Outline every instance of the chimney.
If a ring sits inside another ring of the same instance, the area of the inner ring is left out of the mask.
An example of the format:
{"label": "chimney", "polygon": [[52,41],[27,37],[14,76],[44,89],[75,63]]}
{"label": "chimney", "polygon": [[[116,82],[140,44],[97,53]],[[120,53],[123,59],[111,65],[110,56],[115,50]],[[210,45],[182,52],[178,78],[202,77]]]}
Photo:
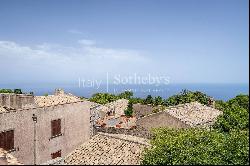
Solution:
{"label": "chimney", "polygon": [[55,89],[55,91],[54,95],[61,95],[65,94],[63,89]]}

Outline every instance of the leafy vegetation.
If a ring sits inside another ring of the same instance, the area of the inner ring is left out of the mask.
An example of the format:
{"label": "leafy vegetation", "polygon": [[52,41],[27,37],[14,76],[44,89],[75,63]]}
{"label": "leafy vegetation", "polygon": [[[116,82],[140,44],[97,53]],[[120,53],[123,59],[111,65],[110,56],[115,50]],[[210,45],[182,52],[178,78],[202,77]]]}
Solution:
{"label": "leafy vegetation", "polygon": [[129,102],[128,105],[127,109],[124,111],[124,113],[127,117],[131,117],[133,114],[133,106],[132,102]]}
{"label": "leafy vegetation", "polygon": [[149,94],[143,102],[145,104],[153,104],[154,101],[152,96],[150,95]]}
{"label": "leafy vegetation", "polygon": [[135,104],[139,103],[143,103],[144,101],[144,99],[137,97],[132,97],[128,100],[132,103]]}
{"label": "leafy vegetation", "polygon": [[211,131],[203,129],[194,128],[184,129],[175,129],[161,128],[153,130],[153,137],[151,141],[152,147],[146,150],[144,154],[142,164],[163,165],[167,164],[176,165],[196,164],[209,165],[229,165],[233,164],[244,165],[249,165],[249,115],[249,95],[239,95],[234,98],[226,102],[221,101],[216,101],[215,106],[217,108],[224,112],[217,120]]}
{"label": "leafy vegetation", "polygon": [[192,128],[188,129],[180,129],[178,130],[174,129],[161,128],[153,130],[154,136],[151,142],[152,148],[147,149],[143,159],[142,164],[149,165],[185,165],[189,164],[206,165],[210,165],[241,164],[249,164],[248,152],[249,150],[249,131],[233,131],[227,134],[224,134],[215,130],[211,131],[199,129]]}
{"label": "leafy vegetation", "polygon": [[10,89],[0,89],[0,93],[12,93],[14,92]]}
{"label": "leafy vegetation", "polygon": [[119,99],[126,99],[130,100],[133,95],[133,92],[129,91],[124,91],[126,92],[123,92],[117,95],[113,94],[105,93],[97,93],[92,96],[89,100],[93,102],[99,103],[100,104],[104,104],[109,103],[115,101]]}
{"label": "leafy vegetation", "polygon": [[14,91],[10,89],[0,89],[0,93],[9,93],[22,94],[22,90],[20,89],[14,89]]}
{"label": "leafy vegetation", "polygon": [[124,98],[122,99],[128,99],[128,100],[133,96],[133,92],[131,91],[126,91],[124,92],[119,94],[118,97],[120,99]]}
{"label": "leafy vegetation", "polygon": [[129,91],[126,91],[117,95],[113,94],[105,93],[97,93],[92,96],[89,100],[100,104],[105,104],[122,98],[127,99],[132,103],[134,104],[138,103],[145,104],[150,104],[156,106],[161,105],[168,106],[172,106],[180,104],[189,103],[195,101],[197,101],[201,103],[206,105],[210,105],[212,100],[210,99],[212,98],[203,93],[198,91],[194,92],[186,90],[183,90],[182,92],[176,95],[174,95],[164,100],[161,96],[153,97],[150,95],[149,95],[145,98],[143,98],[133,97],[133,92]]}
{"label": "leafy vegetation", "polygon": [[248,110],[249,112],[249,95],[245,95],[242,94],[238,95],[234,98],[228,101],[227,103],[231,106],[236,105],[240,107]]}
{"label": "leafy vegetation", "polygon": [[14,93],[17,94],[22,94],[22,90],[20,89],[14,89]]}
{"label": "leafy vegetation", "polygon": [[97,93],[93,95],[89,100],[93,102],[95,102],[101,104],[105,104],[111,102],[112,102],[118,99],[118,97],[112,94],[106,93]]}
{"label": "leafy vegetation", "polygon": [[231,130],[237,129],[238,130],[245,130],[249,128],[249,96],[247,95],[239,95],[234,98],[226,102],[220,101],[216,101],[215,107],[220,110],[224,112],[223,113],[221,116],[219,116],[214,126],[214,128],[218,129],[223,132],[228,132]]}
{"label": "leafy vegetation", "polygon": [[162,105],[164,103],[164,99],[163,101],[162,97],[158,96],[154,98],[154,104],[155,106]]}
{"label": "leafy vegetation", "polygon": [[172,106],[180,104],[188,103],[196,101],[202,104],[206,105],[210,105],[212,101],[210,97],[203,93],[198,91],[194,92],[186,90],[183,90],[182,92],[176,95],[174,95],[165,100],[164,103],[165,106]]}

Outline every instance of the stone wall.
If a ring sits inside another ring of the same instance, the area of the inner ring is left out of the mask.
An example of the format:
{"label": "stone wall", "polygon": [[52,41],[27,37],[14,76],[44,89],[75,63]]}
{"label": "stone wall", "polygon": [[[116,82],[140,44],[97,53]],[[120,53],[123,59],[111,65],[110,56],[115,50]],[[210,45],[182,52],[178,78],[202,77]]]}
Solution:
{"label": "stone wall", "polygon": [[163,127],[176,128],[188,128],[189,126],[183,122],[176,118],[163,111],[161,112],[152,114],[144,117],[137,120],[137,126],[140,126],[148,130],[149,131],[153,128]]}
{"label": "stone wall", "polygon": [[[81,144],[90,138],[90,104],[87,102],[77,102],[75,103],[61,104],[53,106],[28,109],[17,110],[6,112],[0,113],[0,132],[8,130],[14,130],[14,146],[15,148],[13,152],[11,152],[19,161],[25,164],[34,164],[36,159],[36,164],[40,164],[45,162],[51,159],[51,154],[61,149],[62,157],[66,155],[72,151]],[[62,135],[51,139],[51,121],[56,119],[61,119],[61,129]],[[32,119],[33,113],[37,118],[37,124]],[[34,141],[34,134],[36,131],[36,141]]]}
{"label": "stone wall", "polygon": [[0,96],[0,106],[6,107],[9,108],[15,109],[30,108],[35,107],[34,97],[33,95],[23,94],[6,93],[1,93]]}
{"label": "stone wall", "polygon": [[133,107],[134,113],[137,119],[141,118],[148,115],[152,113],[153,109],[153,106],[151,105],[135,104],[133,104]]}
{"label": "stone wall", "polygon": [[151,136],[150,132],[146,129],[141,126],[136,126],[136,128],[130,129],[119,128],[109,127],[111,128],[96,127],[94,128],[95,134],[99,132],[105,133],[116,134],[121,134],[130,135],[138,137],[147,138],[148,140]]}

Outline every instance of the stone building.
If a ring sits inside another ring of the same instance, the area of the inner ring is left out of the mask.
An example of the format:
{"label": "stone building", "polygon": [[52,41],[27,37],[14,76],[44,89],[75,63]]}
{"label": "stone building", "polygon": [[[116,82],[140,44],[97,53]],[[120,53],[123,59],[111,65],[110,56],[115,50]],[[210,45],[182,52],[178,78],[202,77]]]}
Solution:
{"label": "stone building", "polygon": [[55,95],[43,96],[37,96],[22,94],[0,94],[0,148],[3,148],[16,157],[21,163],[28,164],[40,164],[57,157],[61,157],[65,156],[76,148],[90,138],[93,133],[90,121],[91,119],[90,110],[92,106],[92,102],[80,100],[79,98],[69,94],[65,94],[62,90],[57,90]]}
{"label": "stone building", "polygon": [[[192,102],[190,103],[182,104],[174,106],[168,107],[164,110],[156,113],[151,113],[147,112],[148,114],[142,117],[137,119],[137,126],[141,126],[149,130],[153,128],[163,127],[176,128],[182,128],[197,127],[208,128],[212,125],[213,125],[216,120],[218,116],[222,114],[222,112],[212,107],[209,107],[205,105],[201,104],[197,102]],[[153,110],[149,107],[151,112]]]}

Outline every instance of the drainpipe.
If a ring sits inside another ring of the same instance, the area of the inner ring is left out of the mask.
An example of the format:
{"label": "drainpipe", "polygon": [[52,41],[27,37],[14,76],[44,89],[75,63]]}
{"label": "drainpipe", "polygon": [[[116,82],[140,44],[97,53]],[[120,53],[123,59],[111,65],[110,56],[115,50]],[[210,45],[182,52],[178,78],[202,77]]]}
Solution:
{"label": "drainpipe", "polygon": [[33,150],[34,160],[34,165],[36,165],[36,129],[37,117],[34,113],[32,117],[34,124],[34,150],[33,148],[34,152]]}

